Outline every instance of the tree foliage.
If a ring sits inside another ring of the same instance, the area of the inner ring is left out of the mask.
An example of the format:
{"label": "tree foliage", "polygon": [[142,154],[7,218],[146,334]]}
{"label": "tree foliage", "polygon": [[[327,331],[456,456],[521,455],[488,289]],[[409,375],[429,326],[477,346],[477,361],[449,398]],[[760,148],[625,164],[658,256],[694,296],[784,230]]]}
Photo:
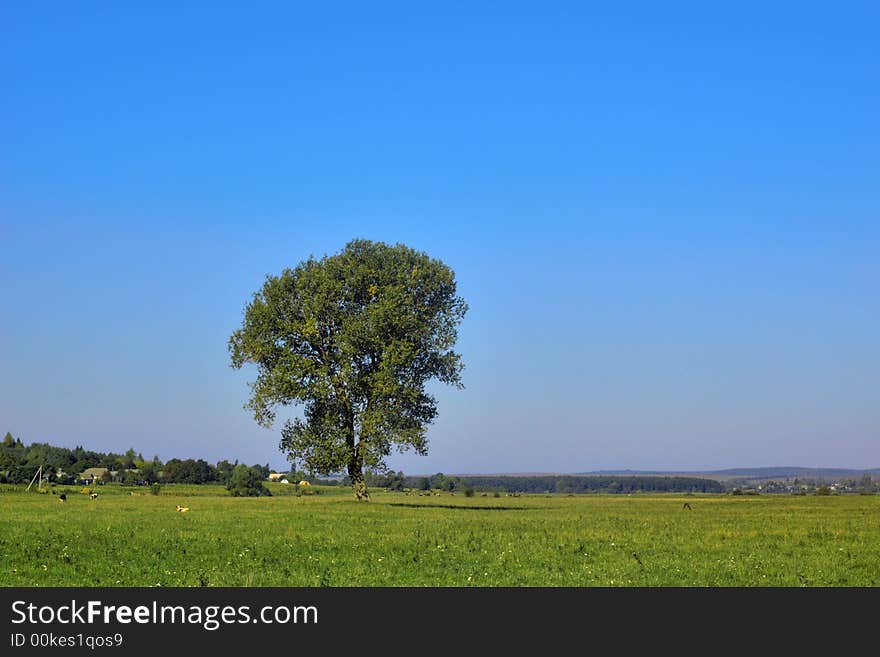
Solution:
{"label": "tree foliage", "polygon": [[208,483],[217,480],[217,473],[216,469],[204,460],[185,459],[185,460],[174,458],[165,463],[162,473],[162,481],[168,483],[176,483],[199,484]]}
{"label": "tree foliage", "polygon": [[[0,440],[0,483],[28,483],[41,465],[46,478],[56,483],[74,484],[85,469],[95,467],[103,467],[114,473],[104,475],[103,481],[115,481],[128,485],[152,484],[158,482],[167,483],[203,484],[219,481],[225,485],[231,476],[233,465],[224,459],[215,466],[202,459],[171,459],[164,465],[157,455],[150,461],[145,461],[142,455],[130,448],[125,454],[105,453],[87,450],[80,446],[73,448],[55,446],[47,443],[35,443],[25,446],[20,439]],[[268,478],[269,465],[255,465],[251,468],[263,479]]]}
{"label": "tree foliage", "polygon": [[620,493],[645,492],[722,492],[724,488],[720,482],[704,478],[673,476],[606,476],[584,475],[549,475],[517,476],[509,475],[451,476],[438,473],[428,478],[404,477],[405,487],[425,490],[434,489],[451,491],[470,488],[481,491],[501,491],[521,493]]}
{"label": "tree foliage", "polygon": [[255,466],[249,467],[243,464],[239,464],[234,467],[226,485],[232,496],[241,497],[247,497],[270,496],[270,492],[265,486],[262,481],[263,473],[260,466]]}
{"label": "tree foliage", "polygon": [[229,346],[233,368],[250,362],[258,367],[248,406],[259,424],[271,427],[278,406],[302,405],[305,417],[284,422],[280,444],[294,467],[326,475],[346,469],[359,500],[367,497],[363,469],[385,470],[384,458],[394,449],[427,453],[426,430],[437,414],[436,400],[424,388],[432,379],[461,387],[461,356],[453,351],[459,325],[468,307],[458,295],[453,271],[442,262],[405,246],[355,239],[336,255],[309,259],[275,277],[270,275],[245,309],[243,326],[230,337]]}
{"label": "tree foliage", "polygon": [[393,491],[400,491],[404,490],[405,474],[401,471],[395,472],[391,471],[384,473],[374,473],[369,471],[365,473],[365,480],[368,487],[382,488]]}

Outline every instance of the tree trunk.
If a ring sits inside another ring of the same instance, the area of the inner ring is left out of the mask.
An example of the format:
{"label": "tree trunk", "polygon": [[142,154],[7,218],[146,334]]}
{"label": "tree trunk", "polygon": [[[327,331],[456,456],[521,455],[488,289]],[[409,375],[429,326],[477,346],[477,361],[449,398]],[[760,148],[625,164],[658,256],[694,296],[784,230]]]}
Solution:
{"label": "tree trunk", "polygon": [[359,463],[353,463],[355,462],[349,464],[349,475],[352,484],[355,497],[358,501],[369,501],[369,495],[362,471]]}
{"label": "tree trunk", "polygon": [[355,415],[352,409],[349,413],[347,419],[347,441],[351,451],[349,457],[348,472],[353,488],[355,497],[357,501],[369,501],[369,494],[364,480],[363,471],[363,460],[361,452],[361,444],[355,441]]}

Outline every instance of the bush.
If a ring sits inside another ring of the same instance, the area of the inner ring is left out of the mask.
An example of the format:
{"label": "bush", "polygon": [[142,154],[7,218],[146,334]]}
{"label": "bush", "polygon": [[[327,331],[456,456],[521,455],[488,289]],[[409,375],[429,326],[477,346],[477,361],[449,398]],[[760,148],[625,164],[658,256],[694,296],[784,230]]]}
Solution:
{"label": "bush", "polygon": [[831,489],[827,486],[822,485],[815,492],[816,495],[821,496],[830,496],[831,494]]}
{"label": "bush", "polygon": [[233,470],[226,487],[230,492],[232,496],[271,496],[271,492],[264,485],[262,479],[262,471],[253,467],[249,467],[243,464],[238,464]]}
{"label": "bush", "polygon": [[153,495],[159,495],[161,490],[161,485],[158,483],[154,483],[150,485],[150,493]]}
{"label": "bush", "polygon": [[474,496],[474,490],[472,487],[468,486],[464,488],[464,495],[469,498]]}

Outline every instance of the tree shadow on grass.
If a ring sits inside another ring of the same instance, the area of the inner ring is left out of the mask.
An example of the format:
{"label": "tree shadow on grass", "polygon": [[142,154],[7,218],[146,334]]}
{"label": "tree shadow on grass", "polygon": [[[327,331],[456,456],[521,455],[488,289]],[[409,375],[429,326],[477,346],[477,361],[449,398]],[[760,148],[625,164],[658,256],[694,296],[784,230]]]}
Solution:
{"label": "tree shadow on grass", "polygon": [[447,504],[425,504],[394,502],[384,503],[388,506],[427,509],[433,509],[437,508],[459,510],[482,511],[500,511],[527,510],[529,507],[503,506],[475,506]]}

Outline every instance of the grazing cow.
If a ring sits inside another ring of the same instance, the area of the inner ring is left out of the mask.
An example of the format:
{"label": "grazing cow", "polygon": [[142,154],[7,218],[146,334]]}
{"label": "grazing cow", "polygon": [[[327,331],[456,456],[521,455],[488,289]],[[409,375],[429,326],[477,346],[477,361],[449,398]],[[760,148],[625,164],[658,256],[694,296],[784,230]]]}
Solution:
{"label": "grazing cow", "polygon": [[90,499],[94,500],[98,498],[98,493],[91,493],[90,495]]}
{"label": "grazing cow", "polygon": [[176,505],[176,511],[181,513],[185,513],[189,511],[191,509],[188,507],[184,507],[180,505]]}
{"label": "grazing cow", "polygon": [[66,500],[66,494],[63,493],[59,495],[59,501],[61,502],[65,502]]}
{"label": "grazing cow", "polygon": [[686,501],[683,505],[683,510],[692,510],[691,505],[687,502]]}

